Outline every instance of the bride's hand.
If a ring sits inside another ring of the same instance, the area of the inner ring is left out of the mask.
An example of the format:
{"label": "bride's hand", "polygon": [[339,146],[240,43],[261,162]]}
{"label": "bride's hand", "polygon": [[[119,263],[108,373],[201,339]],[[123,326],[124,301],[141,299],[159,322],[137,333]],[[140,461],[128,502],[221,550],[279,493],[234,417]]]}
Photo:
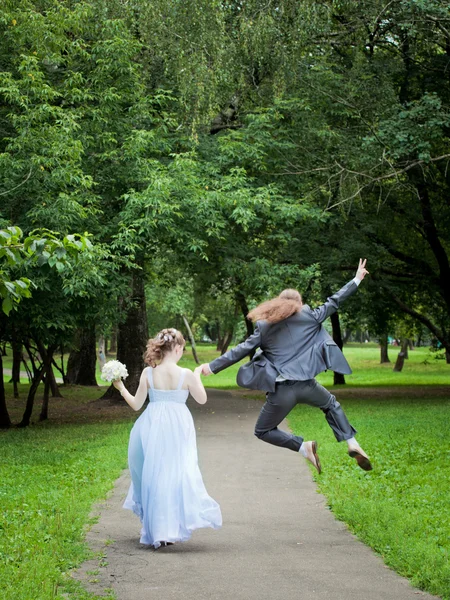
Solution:
{"label": "bride's hand", "polygon": [[120,379],[119,379],[112,382],[113,386],[119,391],[121,391],[124,387],[123,381]]}
{"label": "bride's hand", "polygon": [[197,367],[202,370],[200,371],[203,376],[208,376],[212,374],[212,372],[210,368],[208,363],[205,363]]}

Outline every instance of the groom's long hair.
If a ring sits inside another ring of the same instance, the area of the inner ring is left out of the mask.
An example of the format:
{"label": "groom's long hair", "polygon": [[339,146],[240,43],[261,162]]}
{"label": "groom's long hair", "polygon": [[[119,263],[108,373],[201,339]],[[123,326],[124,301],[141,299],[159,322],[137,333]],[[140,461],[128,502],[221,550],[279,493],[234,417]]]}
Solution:
{"label": "groom's long hair", "polygon": [[303,305],[301,294],[296,289],[286,289],[281,292],[279,296],[270,300],[264,302],[253,309],[248,313],[247,318],[254,322],[262,320],[272,323],[277,323],[291,316],[302,309]]}

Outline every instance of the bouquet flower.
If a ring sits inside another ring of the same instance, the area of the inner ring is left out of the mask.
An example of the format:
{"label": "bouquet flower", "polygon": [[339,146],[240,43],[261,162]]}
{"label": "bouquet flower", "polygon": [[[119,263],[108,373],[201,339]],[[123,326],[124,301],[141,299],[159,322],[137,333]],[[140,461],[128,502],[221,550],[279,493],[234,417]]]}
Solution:
{"label": "bouquet flower", "polygon": [[120,379],[124,379],[128,376],[128,372],[126,366],[119,361],[115,360],[111,360],[106,363],[103,367],[101,373],[101,377],[104,381],[111,382]]}

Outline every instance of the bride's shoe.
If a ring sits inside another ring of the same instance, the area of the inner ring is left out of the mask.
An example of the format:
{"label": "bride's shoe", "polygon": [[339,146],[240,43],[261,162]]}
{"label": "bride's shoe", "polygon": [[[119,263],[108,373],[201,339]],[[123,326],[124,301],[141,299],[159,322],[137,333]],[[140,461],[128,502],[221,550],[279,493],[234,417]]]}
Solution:
{"label": "bride's shoe", "polygon": [[[160,545],[159,548],[164,547],[166,547],[174,545],[174,543],[172,542],[160,541]],[[158,549],[157,547],[156,549]]]}

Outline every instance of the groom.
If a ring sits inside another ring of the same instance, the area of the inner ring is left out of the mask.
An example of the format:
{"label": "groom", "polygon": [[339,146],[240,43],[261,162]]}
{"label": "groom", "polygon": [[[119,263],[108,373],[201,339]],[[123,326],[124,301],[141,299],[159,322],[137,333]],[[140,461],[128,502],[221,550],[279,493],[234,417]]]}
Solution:
{"label": "groom", "polygon": [[237,380],[242,387],[266,391],[266,400],[255,426],[255,435],[263,441],[299,452],[321,473],[320,461],[317,452],[317,441],[304,442],[303,438],[278,429],[280,423],[298,403],[311,405],[321,409],[338,442],[346,440],[349,455],[355,458],[359,467],[367,471],[373,469],[369,459],[355,439],[356,430],[351,426],[341,406],[333,395],[314,379],[317,374],[328,369],[349,375],[351,370],[343,354],[322,325],[325,320],[338,309],[343,301],[355,292],[366,275],[366,259],[360,259],[355,277],[322,305],[314,310],[302,302],[301,295],[295,290],[284,290],[278,298],[265,302],[249,313],[249,317],[257,321],[255,332],[242,343],[208,364],[200,365],[204,376],[215,374],[234,364],[259,347],[262,351],[240,368]]}

